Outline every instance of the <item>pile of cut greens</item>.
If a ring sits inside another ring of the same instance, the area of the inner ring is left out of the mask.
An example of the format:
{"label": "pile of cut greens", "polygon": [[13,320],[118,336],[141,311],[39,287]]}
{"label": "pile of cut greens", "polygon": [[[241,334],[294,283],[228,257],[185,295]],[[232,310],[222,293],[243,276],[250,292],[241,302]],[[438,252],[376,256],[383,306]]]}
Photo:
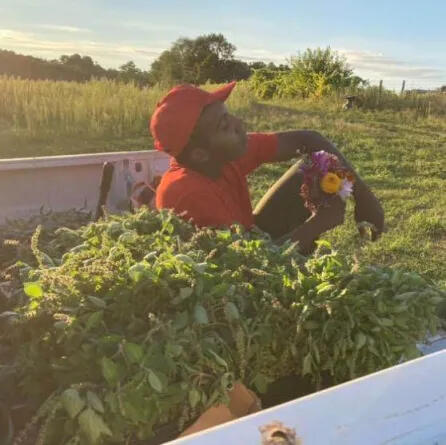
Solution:
{"label": "pile of cut greens", "polygon": [[335,382],[341,382],[394,365],[418,355],[416,344],[435,332],[439,325],[435,307],[445,299],[445,293],[415,273],[384,267],[354,265],[322,241],[313,257],[303,258],[291,242],[278,246],[266,235],[258,231],[248,232],[237,226],[227,230],[197,229],[166,211],[157,213],[144,209],[134,214],[108,216],[104,219],[75,229],[61,228],[54,232],[50,244],[42,242],[42,227],[38,227],[30,241],[37,267],[21,262],[14,265],[23,284],[24,297],[21,303],[0,315],[1,349],[9,359],[8,372],[0,373],[0,387],[11,388],[35,408],[34,415],[23,430],[16,434],[15,443],[31,443],[51,445],[95,443],[133,443],[153,437],[162,426],[174,423],[179,431],[209,407],[228,400],[228,393],[237,380],[259,393],[265,392],[271,382],[290,375],[311,377],[316,389],[326,374]]}

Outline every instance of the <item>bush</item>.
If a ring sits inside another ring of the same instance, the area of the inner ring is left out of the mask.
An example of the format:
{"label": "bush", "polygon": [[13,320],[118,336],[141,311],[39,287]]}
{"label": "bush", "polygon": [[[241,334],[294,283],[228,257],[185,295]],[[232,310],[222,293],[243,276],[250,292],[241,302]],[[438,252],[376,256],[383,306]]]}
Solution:
{"label": "bush", "polygon": [[324,49],[318,48],[314,50],[309,49],[290,59],[291,69],[284,71],[264,69],[256,70],[250,80],[253,88],[258,97],[265,99],[276,97],[300,97],[305,98],[326,96],[333,90],[350,87],[357,87],[365,82],[360,78],[355,76],[345,60],[339,54],[329,48]]}

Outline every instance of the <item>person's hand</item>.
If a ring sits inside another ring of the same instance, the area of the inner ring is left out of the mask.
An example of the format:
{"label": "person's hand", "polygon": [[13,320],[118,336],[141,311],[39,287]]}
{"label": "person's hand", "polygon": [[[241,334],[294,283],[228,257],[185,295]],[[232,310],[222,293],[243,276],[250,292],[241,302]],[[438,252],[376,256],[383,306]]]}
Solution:
{"label": "person's hand", "polygon": [[346,203],[338,196],[333,196],[326,205],[320,206],[315,214],[311,219],[316,223],[321,232],[321,233],[334,228],[344,223]]}
{"label": "person's hand", "polygon": [[372,241],[375,241],[383,231],[384,227],[384,211],[379,201],[373,193],[367,186],[355,192],[355,201],[356,203],[354,213],[355,220],[358,225],[358,229],[362,237],[366,235],[366,228],[361,223],[365,222],[371,224],[371,237]]}
{"label": "person's hand", "polygon": [[290,240],[299,244],[299,250],[303,255],[307,255],[314,251],[316,247],[315,241],[319,238],[321,234],[340,225],[344,222],[345,210],[345,202],[338,196],[333,196],[326,205],[319,207],[316,213],[309,218],[302,224],[295,229],[290,233],[275,240],[280,244],[287,240]]}

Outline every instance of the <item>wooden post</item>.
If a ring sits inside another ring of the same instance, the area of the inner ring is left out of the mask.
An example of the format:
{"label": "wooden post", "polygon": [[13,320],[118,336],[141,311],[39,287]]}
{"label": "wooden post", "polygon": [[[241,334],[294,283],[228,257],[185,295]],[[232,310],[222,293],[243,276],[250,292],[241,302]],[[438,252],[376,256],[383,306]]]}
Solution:
{"label": "wooden post", "polygon": [[377,105],[379,106],[381,102],[382,91],[383,85],[383,80],[380,80],[379,86],[378,99],[378,103]]}
{"label": "wooden post", "polygon": [[401,94],[402,96],[405,90],[405,85],[406,81],[404,80],[403,79],[401,91]]}

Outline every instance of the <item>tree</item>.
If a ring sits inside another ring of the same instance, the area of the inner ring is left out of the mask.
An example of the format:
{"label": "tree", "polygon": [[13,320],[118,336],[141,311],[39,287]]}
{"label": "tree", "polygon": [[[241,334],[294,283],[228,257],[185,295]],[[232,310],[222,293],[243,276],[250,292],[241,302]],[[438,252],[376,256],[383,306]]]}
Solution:
{"label": "tree", "polygon": [[100,65],[93,61],[90,56],[81,56],[78,54],[71,55],[62,55],[59,59],[60,64],[64,65],[74,72],[78,74],[78,80],[84,81],[85,80],[89,80],[94,77],[103,77],[106,75],[106,71]]}
{"label": "tree", "polygon": [[235,80],[246,80],[251,76],[252,72],[248,64],[245,62],[239,60],[233,59],[234,60],[229,60],[224,63],[222,69],[223,70],[221,74],[222,82],[230,81]]}
{"label": "tree", "polygon": [[150,72],[152,79],[156,82],[167,83],[171,84],[184,82],[199,85],[209,81],[218,83],[233,79],[229,77],[234,73],[239,76],[246,76],[247,71],[244,62],[239,61],[235,64],[234,53],[236,47],[227,41],[223,35],[214,33],[201,36],[195,39],[181,38],[174,42],[170,50],[164,51],[157,60],[152,63]]}
{"label": "tree", "polygon": [[252,70],[265,69],[267,67],[265,63],[261,61],[257,61],[255,62],[251,62],[249,65],[250,69]]}
{"label": "tree", "polygon": [[96,62],[90,56],[82,56],[78,54],[66,55],[62,55],[56,60],[46,60],[24,55],[17,54],[11,51],[0,50],[0,75],[5,75],[16,76],[28,79],[38,79],[59,80],[83,82],[89,81],[93,78],[106,78],[126,82],[134,82],[140,86],[150,85],[149,72],[140,70],[131,60],[118,69],[105,69]]}
{"label": "tree", "polygon": [[130,61],[120,66],[116,79],[120,81],[128,83],[129,82],[134,82],[140,86],[143,86],[149,84],[149,77],[148,72],[142,70],[137,67],[133,61]]}
{"label": "tree", "polygon": [[[59,60],[50,61],[28,56],[17,54],[11,51],[0,50],[0,74],[22,77],[22,78],[31,79],[65,80],[70,81],[83,81],[87,80],[91,77],[91,73],[84,72],[77,67],[73,65],[63,63]],[[64,62],[71,56],[65,56]]]}

